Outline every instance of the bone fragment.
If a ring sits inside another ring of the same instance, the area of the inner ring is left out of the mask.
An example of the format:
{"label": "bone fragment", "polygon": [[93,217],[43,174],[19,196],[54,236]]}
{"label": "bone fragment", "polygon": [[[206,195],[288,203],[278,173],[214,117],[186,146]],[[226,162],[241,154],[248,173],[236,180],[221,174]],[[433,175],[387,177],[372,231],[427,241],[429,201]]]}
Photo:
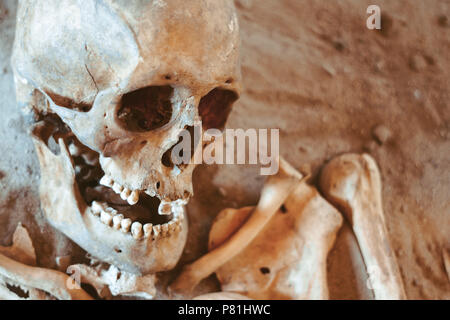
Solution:
{"label": "bone fragment", "polygon": [[406,297],[396,258],[391,248],[386,227],[381,195],[381,180],[380,173],[374,159],[367,154],[360,155],[356,154],[345,154],[330,161],[323,170],[320,179],[320,186],[323,193],[328,200],[341,210],[351,224],[359,245],[376,299],[405,299]]}
{"label": "bone fragment", "polygon": [[250,217],[246,222],[229,240],[191,264],[184,267],[182,272],[178,277],[171,285],[169,289],[172,293],[190,293],[200,281],[208,276],[229,260],[238,254],[254,239],[280,207],[295,187],[301,180],[303,176],[286,162],[283,158],[279,158],[279,172],[275,175],[268,177],[261,193],[260,201]]}

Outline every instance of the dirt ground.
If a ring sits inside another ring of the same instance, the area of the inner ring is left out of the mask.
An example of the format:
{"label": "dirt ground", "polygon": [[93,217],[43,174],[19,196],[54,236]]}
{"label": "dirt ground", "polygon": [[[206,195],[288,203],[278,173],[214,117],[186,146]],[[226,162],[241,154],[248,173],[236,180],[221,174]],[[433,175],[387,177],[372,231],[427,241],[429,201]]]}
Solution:
{"label": "dirt ground", "polygon": [[[369,152],[377,161],[382,171],[384,208],[389,235],[399,263],[408,299],[450,299],[450,285],[443,261],[443,251],[450,248],[450,0],[339,0],[263,0],[238,0],[237,4],[242,34],[242,69],[245,88],[228,121],[228,128],[280,128],[280,154],[297,168],[309,167],[315,176],[326,161],[343,152]],[[27,122],[15,105],[14,88],[9,59],[14,33],[15,0],[0,0],[0,189],[0,245],[9,245],[13,231],[20,220],[28,228],[37,247],[39,264],[53,268],[55,255],[71,254],[76,257],[82,254],[81,249],[46,224],[40,211],[38,195],[39,167],[31,141],[27,134]],[[264,179],[256,166],[199,166],[194,173],[195,196],[188,207],[190,219],[190,235],[181,263],[193,260],[205,251],[207,234],[212,220],[222,208],[256,204]],[[332,299],[371,299],[373,295],[366,285],[366,276],[358,247],[350,228],[344,225],[328,261],[330,294]],[[382,12],[382,30],[367,30],[366,25],[366,9],[371,4],[380,5]],[[218,287],[214,277],[210,277],[198,289],[199,293]]]}

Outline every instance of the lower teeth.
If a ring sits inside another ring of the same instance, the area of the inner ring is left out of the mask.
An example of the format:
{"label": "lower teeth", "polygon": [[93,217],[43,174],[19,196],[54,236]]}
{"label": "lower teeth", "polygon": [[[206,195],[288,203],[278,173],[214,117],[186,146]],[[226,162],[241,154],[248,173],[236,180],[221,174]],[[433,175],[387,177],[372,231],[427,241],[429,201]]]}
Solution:
{"label": "lower teeth", "polygon": [[99,218],[102,223],[116,230],[120,230],[124,233],[130,233],[135,239],[148,238],[152,237],[155,238],[159,236],[167,236],[171,233],[179,229],[179,225],[183,219],[182,207],[179,206],[174,203],[165,202],[158,208],[163,210],[164,215],[174,214],[172,220],[162,224],[153,225],[152,223],[142,223],[137,221],[133,222],[130,218],[126,218],[115,209],[111,207],[110,208],[106,202],[93,201],[90,208],[91,213]]}

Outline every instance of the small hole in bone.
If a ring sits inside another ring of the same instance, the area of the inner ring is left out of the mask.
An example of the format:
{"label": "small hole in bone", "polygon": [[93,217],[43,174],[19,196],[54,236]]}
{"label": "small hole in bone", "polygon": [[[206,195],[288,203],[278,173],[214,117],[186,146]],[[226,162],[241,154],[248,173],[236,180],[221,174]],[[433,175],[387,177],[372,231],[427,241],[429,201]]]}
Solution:
{"label": "small hole in bone", "polygon": [[267,267],[261,267],[260,270],[261,273],[264,274],[268,274],[270,273],[270,269]]}
{"label": "small hole in bone", "polygon": [[172,108],[171,99],[173,92],[173,88],[169,86],[150,86],[125,94],[122,98],[121,106],[117,114],[118,119],[126,129],[135,132],[143,132],[157,129],[163,126],[169,122],[172,116]]}
{"label": "small hole in bone", "polygon": [[118,248],[114,248],[115,252],[120,253],[122,253],[122,250]]}
{"label": "small hole in bone", "polygon": [[284,204],[280,207],[280,211],[284,214],[288,212],[288,211]]}
{"label": "small hole in bone", "polygon": [[227,84],[229,84],[233,83],[233,79],[231,78],[228,79],[224,82]]}
{"label": "small hole in bone", "polygon": [[171,75],[166,75],[163,77],[167,80],[171,80]]}
{"label": "small hole in bone", "polygon": [[142,140],[140,144],[142,145],[140,146],[145,146],[147,143],[147,141],[145,140],[143,142]]}
{"label": "small hole in bone", "polygon": [[205,129],[216,128],[222,130],[224,127],[232,106],[234,102],[238,99],[238,95],[233,91],[217,88],[211,91],[205,96],[201,100],[199,104],[199,114],[201,117],[204,130]]}
{"label": "small hole in bone", "polygon": [[160,188],[160,184],[159,180],[156,184],[156,189],[159,189]]}

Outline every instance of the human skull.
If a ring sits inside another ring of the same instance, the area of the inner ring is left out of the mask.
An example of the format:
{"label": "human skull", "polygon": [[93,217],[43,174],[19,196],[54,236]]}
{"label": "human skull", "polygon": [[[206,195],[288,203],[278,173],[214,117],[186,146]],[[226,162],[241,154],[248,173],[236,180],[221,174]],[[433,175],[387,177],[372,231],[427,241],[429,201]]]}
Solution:
{"label": "human skull", "polygon": [[[184,129],[191,130],[196,122],[202,121],[203,128],[222,128],[240,89],[239,34],[236,12],[232,0],[202,0],[198,1],[170,0],[127,1],[119,0],[30,0],[20,2],[12,61],[15,77],[17,101],[22,106],[34,111],[37,119],[33,133],[41,168],[41,206],[50,223],[95,257],[130,272],[140,274],[168,270],[176,264],[183,250],[187,233],[184,205],[192,194],[192,172],[195,164],[174,165],[168,156]],[[194,148],[202,145],[195,140]]]}

